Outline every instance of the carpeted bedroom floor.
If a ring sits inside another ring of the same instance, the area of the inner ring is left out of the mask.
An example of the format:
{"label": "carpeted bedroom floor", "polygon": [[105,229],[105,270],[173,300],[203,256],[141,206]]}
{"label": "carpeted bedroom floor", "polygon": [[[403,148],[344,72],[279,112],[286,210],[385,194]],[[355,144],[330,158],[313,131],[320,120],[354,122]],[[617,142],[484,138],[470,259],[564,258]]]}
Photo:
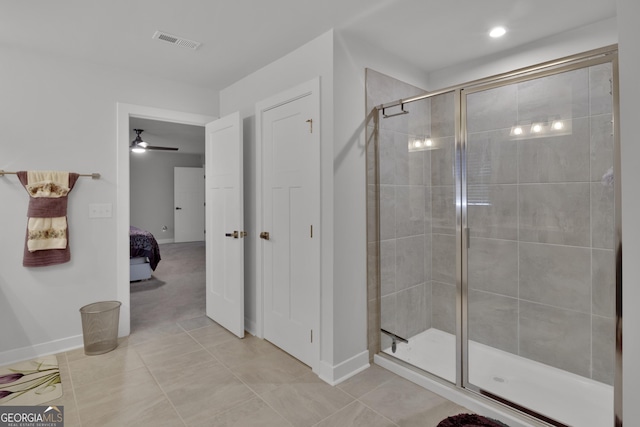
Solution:
{"label": "carpeted bedroom floor", "polygon": [[131,331],[130,342],[137,343],[190,330],[195,326],[204,326],[214,323],[205,315],[205,242],[160,244],[161,260],[153,274],[151,279],[131,283]]}

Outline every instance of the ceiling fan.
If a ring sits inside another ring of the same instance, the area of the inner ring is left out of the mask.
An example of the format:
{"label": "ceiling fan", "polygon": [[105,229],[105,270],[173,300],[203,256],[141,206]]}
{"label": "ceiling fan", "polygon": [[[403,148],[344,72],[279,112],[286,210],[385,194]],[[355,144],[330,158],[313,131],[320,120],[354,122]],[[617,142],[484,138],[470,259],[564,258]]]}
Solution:
{"label": "ceiling fan", "polygon": [[130,146],[131,151],[137,153],[142,153],[148,150],[171,151],[178,151],[179,148],[173,147],[151,146],[141,138],[141,134],[143,131],[143,129],[133,129],[137,136],[131,143]]}

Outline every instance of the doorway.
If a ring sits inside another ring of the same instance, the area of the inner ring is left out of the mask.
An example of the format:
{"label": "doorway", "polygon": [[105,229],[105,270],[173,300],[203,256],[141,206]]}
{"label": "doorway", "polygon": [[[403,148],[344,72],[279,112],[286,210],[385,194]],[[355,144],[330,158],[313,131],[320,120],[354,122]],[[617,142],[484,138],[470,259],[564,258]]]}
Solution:
{"label": "doorway", "polygon": [[[135,228],[132,237],[133,253],[130,289],[131,307],[131,342],[138,342],[173,333],[191,324],[195,318],[204,317],[205,309],[204,296],[206,270],[204,236],[204,127],[133,117],[130,120],[131,135],[133,141],[135,129],[147,145],[145,152],[130,152],[130,225]],[[151,246],[155,251],[152,263],[145,263],[141,246]]]}
{"label": "doorway", "polygon": [[131,141],[131,119],[147,119],[162,122],[174,123],[199,126],[204,127],[206,123],[213,121],[216,117],[122,103],[117,103],[117,163],[118,167],[117,174],[116,244],[117,268],[117,299],[122,302],[119,327],[119,336],[128,336],[131,331],[131,302],[129,276],[130,272],[129,259],[129,231],[131,210],[130,195],[131,178],[130,167],[130,154],[129,145]]}
{"label": "doorway", "polygon": [[205,134],[204,127],[192,125],[132,117],[130,120],[131,138],[135,137],[133,129],[143,130],[142,137],[150,146],[144,153],[130,152],[130,224],[153,234],[160,244],[177,242],[204,241],[204,162]]}

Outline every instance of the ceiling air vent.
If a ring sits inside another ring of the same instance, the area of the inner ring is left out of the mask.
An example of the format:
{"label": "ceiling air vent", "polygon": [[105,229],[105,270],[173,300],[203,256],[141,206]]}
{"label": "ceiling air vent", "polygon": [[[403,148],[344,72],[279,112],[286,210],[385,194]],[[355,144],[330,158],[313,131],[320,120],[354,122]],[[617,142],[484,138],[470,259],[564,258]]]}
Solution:
{"label": "ceiling air vent", "polygon": [[188,48],[194,50],[198,48],[202,43],[190,40],[161,31],[156,31],[152,38],[156,39],[178,46]]}

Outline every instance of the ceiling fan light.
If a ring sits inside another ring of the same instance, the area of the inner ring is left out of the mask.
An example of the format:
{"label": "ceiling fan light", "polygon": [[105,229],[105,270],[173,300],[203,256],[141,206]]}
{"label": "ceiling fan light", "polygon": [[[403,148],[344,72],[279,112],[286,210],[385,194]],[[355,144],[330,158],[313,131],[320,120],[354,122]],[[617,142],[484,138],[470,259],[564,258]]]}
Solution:
{"label": "ceiling fan light", "polygon": [[148,147],[148,143],[144,142],[141,137],[140,134],[144,131],[141,129],[133,129],[136,134],[136,138],[131,142],[130,147],[131,151],[135,153],[142,153],[146,152],[146,147]]}
{"label": "ceiling fan light", "polygon": [[143,153],[149,150],[179,151],[179,147],[152,146],[150,145],[142,139],[141,134],[145,130],[141,129],[132,129],[136,134],[136,136],[130,144],[130,150],[135,153]]}
{"label": "ceiling fan light", "polygon": [[136,145],[137,146],[132,146],[134,147],[130,150],[134,153],[142,153],[146,152],[146,149],[143,147]]}

